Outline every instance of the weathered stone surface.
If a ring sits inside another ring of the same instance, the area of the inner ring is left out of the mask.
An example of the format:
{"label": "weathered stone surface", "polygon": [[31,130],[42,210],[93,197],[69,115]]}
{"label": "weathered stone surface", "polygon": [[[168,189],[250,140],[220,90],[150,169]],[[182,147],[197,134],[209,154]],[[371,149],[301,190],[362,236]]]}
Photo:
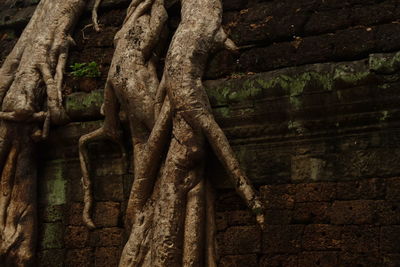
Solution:
{"label": "weathered stone surface", "polygon": [[97,267],[103,267],[118,266],[121,250],[119,247],[97,247],[95,251],[95,262],[94,266]]}
{"label": "weathered stone surface", "polygon": [[66,227],[64,236],[65,242],[65,247],[68,248],[84,248],[88,246],[89,244],[89,229],[85,226],[69,226],[67,227]]}
{"label": "weathered stone surface", "polygon": [[377,223],[383,225],[393,225],[400,224],[400,202],[396,201],[397,202],[387,201],[377,201],[376,203],[376,207]]}
{"label": "weathered stone surface", "polygon": [[265,201],[266,202],[266,206],[271,209],[275,208],[276,209],[286,209],[293,208],[293,207],[295,200],[295,186],[293,185],[272,185],[270,186],[264,186],[260,188],[260,193],[262,197]]}
{"label": "weathered stone surface", "polygon": [[120,203],[118,202],[96,202],[94,210],[93,217],[94,222],[97,227],[113,227],[118,225],[119,218],[120,214]]}
{"label": "weathered stone surface", "polygon": [[330,201],[336,198],[336,184],[334,183],[310,183],[308,184],[300,184],[296,185],[296,193],[295,198],[296,202],[325,201]]}
{"label": "weathered stone surface", "polygon": [[337,224],[341,225],[348,224],[373,224],[375,220],[376,203],[374,201],[366,200],[355,200],[351,201],[335,201],[332,206],[331,211],[331,220],[332,224]]}
{"label": "weathered stone surface", "polygon": [[231,267],[238,266],[236,267],[243,266],[257,266],[257,255],[253,254],[249,255],[244,255],[230,256],[226,256],[221,259],[219,265],[217,266],[224,267]]}
{"label": "weathered stone surface", "polygon": [[[121,201],[124,199],[123,190],[123,183],[121,175],[104,175],[100,176],[96,176],[93,180],[94,185],[93,186],[94,198],[99,201]],[[113,165],[110,165],[109,170],[111,172],[113,172]],[[118,168],[118,164],[116,167]]]}
{"label": "weathered stone surface", "polygon": [[117,246],[121,246],[123,241],[123,228],[112,227],[110,228],[105,228],[97,229],[90,233],[90,244],[92,247],[96,247]]}
{"label": "weathered stone surface", "polygon": [[261,233],[260,229],[256,226],[233,226],[235,227],[230,227],[224,232],[217,235],[218,249],[218,255],[224,255],[247,254],[258,253],[260,252],[261,242]]}
{"label": "weathered stone surface", "polygon": [[394,253],[399,253],[400,251],[400,226],[396,225],[392,225],[394,226],[383,226],[380,231],[381,249],[383,252]]}
{"label": "weathered stone surface", "polygon": [[39,231],[39,247],[42,249],[54,249],[63,248],[64,244],[63,239],[64,230],[64,226],[61,222],[57,222],[55,223],[45,223],[41,224]]}
{"label": "weathered stone surface", "polygon": [[341,247],[343,251],[354,253],[370,253],[379,252],[379,243],[381,239],[381,244],[385,244],[385,241],[382,240],[379,233],[379,227],[368,225],[366,226],[351,225],[342,227],[342,243]]}
{"label": "weathered stone surface", "polygon": [[262,267],[274,267],[278,266],[293,267],[297,267],[298,265],[298,259],[297,255],[292,255],[288,254],[290,255],[278,255],[268,256],[264,256],[260,259],[260,263],[259,266]]}
{"label": "weathered stone surface", "polygon": [[383,258],[383,266],[389,267],[393,267],[398,266],[400,265],[400,254],[385,254]]}
{"label": "weathered stone surface", "polygon": [[[296,203],[294,207],[293,218],[293,222],[296,223],[311,224],[309,223],[325,224],[330,223],[331,219],[330,214],[331,216],[331,203],[327,202],[307,202],[305,203]],[[336,214],[332,214],[332,216],[336,216]]]}
{"label": "weathered stone surface", "polygon": [[48,250],[43,250],[38,253],[38,260],[39,266],[44,267],[62,267],[64,266],[65,254],[65,250],[63,249],[50,249]]}
{"label": "weathered stone surface", "polygon": [[[241,199],[226,189],[232,187],[216,158],[210,157],[210,176],[219,188],[217,196],[217,226],[223,255],[219,264],[229,266],[256,266],[258,258],[261,266],[400,266],[399,245],[400,203],[400,166],[398,162],[400,154],[398,91],[400,87],[399,22],[400,7],[397,0],[297,1],[287,0],[277,1],[232,0],[224,2],[224,27],[237,44],[244,45],[237,54],[224,51],[217,53],[210,62],[206,77],[211,78],[230,77],[226,79],[206,82],[215,117],[225,131],[249,177],[258,185],[267,206],[266,231],[262,236]],[[113,51],[112,38],[124,18],[127,0],[104,0],[99,14],[103,32],[99,34],[88,28],[82,33],[81,29],[91,21],[88,11],[79,23],[73,37],[79,46],[72,48],[68,63],[96,61],[100,66],[102,75],[90,90],[84,88],[79,82],[66,75],[66,92],[76,92],[66,97],[66,109],[74,123],[52,129],[50,138],[43,146],[43,164],[40,175],[41,228],[39,260],[43,266],[59,266],[65,253],[65,266],[115,266],[123,240],[122,229],[115,227],[122,223],[120,211],[124,211],[132,180],[132,167],[118,158],[119,151],[109,143],[95,143],[89,149],[94,160],[93,175],[96,206],[94,213],[96,224],[105,228],[96,230],[88,237],[82,222],[82,198],[77,143],[80,136],[99,127],[102,121],[86,122],[103,118],[99,113],[103,91],[80,92],[103,88]],[[0,2],[0,64],[17,40],[20,30],[27,22],[37,0],[21,0],[14,3],[13,9],[4,11]],[[269,71],[253,75],[252,71]]]}
{"label": "weathered stone surface", "polygon": [[303,243],[303,248],[306,250],[324,250],[339,249],[341,246],[341,227],[327,224],[314,224],[312,225],[307,225],[305,228],[303,237],[302,241]]}
{"label": "weathered stone surface", "polygon": [[39,216],[43,222],[54,222],[63,221],[64,217],[64,205],[55,205],[51,206],[46,206],[42,207],[39,211]]}
{"label": "weathered stone surface", "polygon": [[315,267],[322,266],[329,267],[338,266],[338,252],[306,252],[299,255],[298,267],[299,266]]}
{"label": "weathered stone surface", "polygon": [[90,93],[84,93],[82,92],[73,94],[66,97],[66,111],[71,119],[75,121],[86,120],[91,119],[93,120],[101,118],[100,113],[100,107],[103,102],[103,94],[104,94],[103,90],[97,90]]}
{"label": "weathered stone surface", "polygon": [[302,242],[304,227],[303,225],[269,225],[263,233],[263,238],[262,253],[296,253],[301,251],[302,246]]}
{"label": "weathered stone surface", "polygon": [[87,248],[83,249],[70,249],[66,251],[65,266],[68,267],[74,267],[78,266],[83,267],[92,267],[94,262],[94,253],[92,248]]}
{"label": "weathered stone surface", "polygon": [[70,202],[66,207],[66,221],[65,221],[67,225],[77,226],[84,225],[82,217],[83,211],[83,203],[81,202]]}
{"label": "weathered stone surface", "polygon": [[384,256],[384,261],[385,263],[382,262],[382,258],[378,255],[380,254],[373,253],[367,252],[369,253],[348,253],[344,252],[346,253],[341,253],[339,257],[339,266],[359,266],[361,265],[366,267],[385,266],[396,266],[394,265],[390,265],[396,262],[396,258],[394,257],[388,257]]}
{"label": "weathered stone surface", "polygon": [[380,199],[384,198],[386,191],[386,187],[385,180],[381,179],[369,179],[367,180],[363,180],[346,182],[342,182],[337,184],[337,199],[345,200],[366,199]]}

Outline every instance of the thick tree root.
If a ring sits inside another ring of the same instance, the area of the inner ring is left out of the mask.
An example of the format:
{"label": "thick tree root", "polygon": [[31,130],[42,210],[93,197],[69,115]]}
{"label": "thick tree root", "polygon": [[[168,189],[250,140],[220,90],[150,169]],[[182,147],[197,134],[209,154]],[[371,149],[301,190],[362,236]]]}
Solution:
{"label": "thick tree root", "polygon": [[[213,199],[210,184],[204,178],[205,142],[208,141],[227,171],[239,194],[256,214],[258,222],[263,226],[263,206],[256,192],[240,167],[238,162],[224,134],[213,118],[209,102],[201,81],[209,53],[223,47],[233,50],[237,49],[233,42],[229,40],[221,27],[222,6],[220,0],[182,0],[182,20],[169,47],[163,77],[160,83],[155,70],[157,47],[163,44],[162,35],[166,19],[165,4],[163,0],[132,0],[123,27],[115,36],[116,49],[106,84],[104,111],[106,118],[102,128],[81,138],[80,145],[82,170],[84,175],[85,199],[84,220],[90,226],[94,226],[89,213],[91,204],[88,154],[85,147],[87,142],[108,136],[117,139],[119,104],[128,116],[134,153],[135,177],[127,207],[126,220],[126,227],[130,234],[122,254],[119,267],[138,266],[216,266],[217,257],[215,251],[215,226],[214,211],[212,207]],[[167,144],[169,144],[167,155],[163,156]]]}
{"label": "thick tree root", "polygon": [[237,191],[246,202],[250,209],[258,215],[257,220],[262,227],[264,223],[263,206],[250,182],[241,169],[234,153],[230,146],[228,141],[223,132],[216,122],[212,114],[208,98],[201,81],[209,53],[218,46],[226,46],[234,48],[231,42],[221,28],[221,20],[222,8],[220,0],[207,0],[205,3],[194,0],[184,0],[182,3],[182,19],[171,43],[166,60],[166,88],[173,107],[176,113],[180,114],[189,125],[194,128],[199,128],[204,133],[217,156],[227,171]]}
{"label": "thick tree root", "polygon": [[[150,130],[155,126],[155,111],[159,112],[155,108],[156,95],[160,85],[156,71],[157,56],[155,52],[158,45],[163,43],[166,37],[163,32],[167,17],[163,0],[135,0],[130,3],[124,25],[114,38],[116,47],[107,80],[105,92],[103,110],[106,118],[103,128],[80,138],[80,155],[83,174],[83,181],[85,196],[84,220],[89,227],[95,226],[90,218],[90,211],[92,200],[90,189],[89,162],[86,147],[86,143],[106,137],[115,141],[120,139],[117,135],[119,131],[118,112],[120,106],[128,116],[132,139],[134,155],[134,165],[136,169],[141,168],[139,163],[144,162],[144,158],[151,160],[156,158],[145,152],[149,150],[147,146]],[[165,145],[166,140],[165,136],[167,131],[170,111],[168,101],[160,115],[161,119],[156,124],[155,129],[159,129],[149,138],[155,142],[149,143],[152,151],[160,151]],[[141,192],[153,187],[153,183],[147,181],[133,188],[134,195],[139,197],[136,191]],[[135,170],[135,174],[150,172],[156,176],[159,166],[155,161],[146,170]],[[128,204],[127,215],[127,228],[130,229],[131,223],[135,208]],[[154,171],[152,166],[157,166]],[[138,202],[133,200],[128,203]]]}
{"label": "thick tree root", "polygon": [[0,213],[1,217],[0,232],[0,266],[31,266],[34,256],[36,237],[36,183],[35,142],[46,138],[49,131],[50,123],[62,124],[66,121],[67,117],[62,105],[61,85],[69,47],[73,42],[70,34],[85,4],[86,0],[41,0],[33,16],[14,48],[5,61],[0,69],[0,101],[1,105],[0,118],[0,170],[2,174],[1,178]]}

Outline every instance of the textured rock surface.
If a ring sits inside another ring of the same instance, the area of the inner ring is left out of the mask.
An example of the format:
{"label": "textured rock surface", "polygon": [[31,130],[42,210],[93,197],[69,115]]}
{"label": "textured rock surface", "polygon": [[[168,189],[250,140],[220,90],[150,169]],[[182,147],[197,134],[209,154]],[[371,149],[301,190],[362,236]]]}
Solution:
{"label": "textured rock surface", "polygon": [[[238,196],[233,192],[225,174],[214,156],[209,156],[208,170],[218,188],[217,213],[220,266],[398,266],[400,262],[399,238],[400,210],[400,134],[399,125],[400,53],[399,25],[400,3],[394,0],[378,1],[369,0],[327,1],[318,0],[278,1],[235,0],[225,2],[224,24],[232,37],[242,48],[238,54],[219,52],[210,62],[207,79],[225,78],[207,82],[208,91],[215,115],[233,145],[242,165],[259,189],[268,206],[267,229],[262,233]],[[80,22],[74,37],[77,43],[69,59],[70,63],[95,61],[100,65],[102,77],[95,81],[95,89],[86,90],[70,76],[66,84],[67,96],[65,106],[74,122],[52,130],[50,140],[42,146],[40,174],[41,229],[39,255],[40,266],[100,266],[116,266],[123,242],[122,223],[131,181],[132,166],[120,158],[117,148],[105,142],[91,145],[90,150],[96,172],[94,177],[96,206],[95,219],[102,228],[88,232],[81,221],[82,197],[77,141],[80,136],[99,127],[102,117],[99,112],[102,99],[102,88],[113,51],[112,43],[113,35],[122,22],[127,1],[105,1],[99,15],[104,34],[96,34],[92,29],[80,30],[91,21],[87,15]],[[4,1],[8,4],[15,2],[12,9],[0,8],[0,62],[13,46],[36,1]]]}

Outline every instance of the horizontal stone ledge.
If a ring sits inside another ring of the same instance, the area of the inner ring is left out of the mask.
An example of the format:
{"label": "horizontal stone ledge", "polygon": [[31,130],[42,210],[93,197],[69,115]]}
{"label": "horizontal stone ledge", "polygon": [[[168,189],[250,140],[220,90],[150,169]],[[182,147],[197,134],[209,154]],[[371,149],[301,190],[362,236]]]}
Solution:
{"label": "horizontal stone ledge", "polygon": [[[371,54],[367,59],[349,62],[312,64],[298,67],[294,67],[251,75],[242,74],[240,78],[213,80],[204,82],[211,103],[218,117],[236,117],[239,113],[245,116],[248,112],[265,116],[262,111],[272,112],[271,105],[279,105],[274,109],[285,111],[289,117],[298,117],[298,114],[315,110],[319,107],[337,107],[347,113],[353,111],[346,106],[354,105],[354,112],[364,112],[363,103],[368,105],[377,100],[374,95],[378,90],[382,99],[390,97],[394,89],[393,84],[400,83],[400,52],[382,54]],[[89,93],[79,92],[67,96],[65,100],[65,108],[72,121],[83,121],[101,119],[100,108],[103,101],[103,90],[96,90]],[[366,94],[371,93],[371,97],[367,96],[358,97],[361,91]],[[356,88],[352,91],[348,88]],[[380,107],[383,111],[386,107]],[[390,109],[389,104],[385,104]]]}

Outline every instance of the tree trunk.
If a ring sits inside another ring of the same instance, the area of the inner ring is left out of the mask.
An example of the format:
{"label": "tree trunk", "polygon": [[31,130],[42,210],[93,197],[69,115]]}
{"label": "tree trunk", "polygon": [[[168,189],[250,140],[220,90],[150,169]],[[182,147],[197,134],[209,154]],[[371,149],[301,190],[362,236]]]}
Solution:
{"label": "tree trunk", "polygon": [[35,143],[47,137],[50,123],[63,123],[67,119],[62,105],[61,88],[64,68],[68,54],[68,49],[73,40],[69,35],[85,4],[85,0],[42,0],[38,5],[34,14],[11,53],[6,59],[0,70],[0,101],[1,105],[0,118],[0,155],[1,177],[0,212],[0,266],[30,266],[33,262],[36,243],[37,214],[36,207],[36,188],[37,183],[35,155]]}
{"label": "tree trunk", "polygon": [[89,158],[86,146],[88,142],[102,138],[109,138],[121,144],[119,131],[118,114],[119,107],[127,113],[131,131],[134,155],[135,174],[126,214],[126,226],[129,238],[123,250],[119,266],[216,266],[216,256],[214,243],[215,225],[212,204],[213,200],[211,187],[204,174],[205,154],[205,142],[208,141],[227,171],[238,192],[257,216],[258,222],[263,226],[263,206],[246,176],[241,170],[238,162],[224,134],[213,118],[207,96],[202,84],[202,77],[209,53],[224,47],[235,49],[233,42],[229,40],[221,27],[222,6],[220,0],[182,0],[181,22],[169,46],[163,75],[160,82],[155,71],[155,67],[161,47],[165,46],[165,38],[161,37],[167,20],[164,0],[133,0],[122,28],[116,35],[116,48],[106,84],[104,110],[106,118],[102,128],[81,138],[80,143],[80,152],[85,194],[84,220],[89,227],[96,227],[90,218],[90,210],[92,205]]}
{"label": "tree trunk", "polygon": [[[85,204],[83,218],[89,228],[96,227],[90,216],[92,203],[88,142],[108,137],[118,143],[124,156],[125,152],[119,127],[119,112],[121,108],[127,115],[131,133],[135,176],[127,207],[125,224],[129,237],[121,257],[120,266],[216,266],[216,258],[214,242],[215,224],[212,205],[213,199],[211,186],[204,173],[206,141],[210,145],[227,171],[238,193],[257,216],[258,222],[263,225],[263,206],[251,184],[243,172],[223,132],[214,120],[208,99],[202,84],[202,77],[209,53],[221,48],[235,49],[233,42],[229,40],[221,27],[222,0],[181,0],[181,21],[170,44],[166,43],[168,39],[166,8],[176,0],[132,0],[123,26],[114,39],[116,47],[105,88],[103,111],[105,116],[104,125],[99,129],[80,138],[79,146]],[[36,207],[35,143],[47,137],[50,123],[64,123],[67,119],[62,105],[61,90],[63,74],[69,45],[73,42],[69,34],[84,6],[85,0],[42,0],[20,39],[0,70],[0,120],[0,163],[2,167],[0,205],[0,263],[6,266],[26,266],[32,262],[35,247]],[[162,77],[157,76],[156,67],[165,47],[169,47]],[[96,0],[92,16],[95,29],[99,30],[96,10],[101,0]]]}

